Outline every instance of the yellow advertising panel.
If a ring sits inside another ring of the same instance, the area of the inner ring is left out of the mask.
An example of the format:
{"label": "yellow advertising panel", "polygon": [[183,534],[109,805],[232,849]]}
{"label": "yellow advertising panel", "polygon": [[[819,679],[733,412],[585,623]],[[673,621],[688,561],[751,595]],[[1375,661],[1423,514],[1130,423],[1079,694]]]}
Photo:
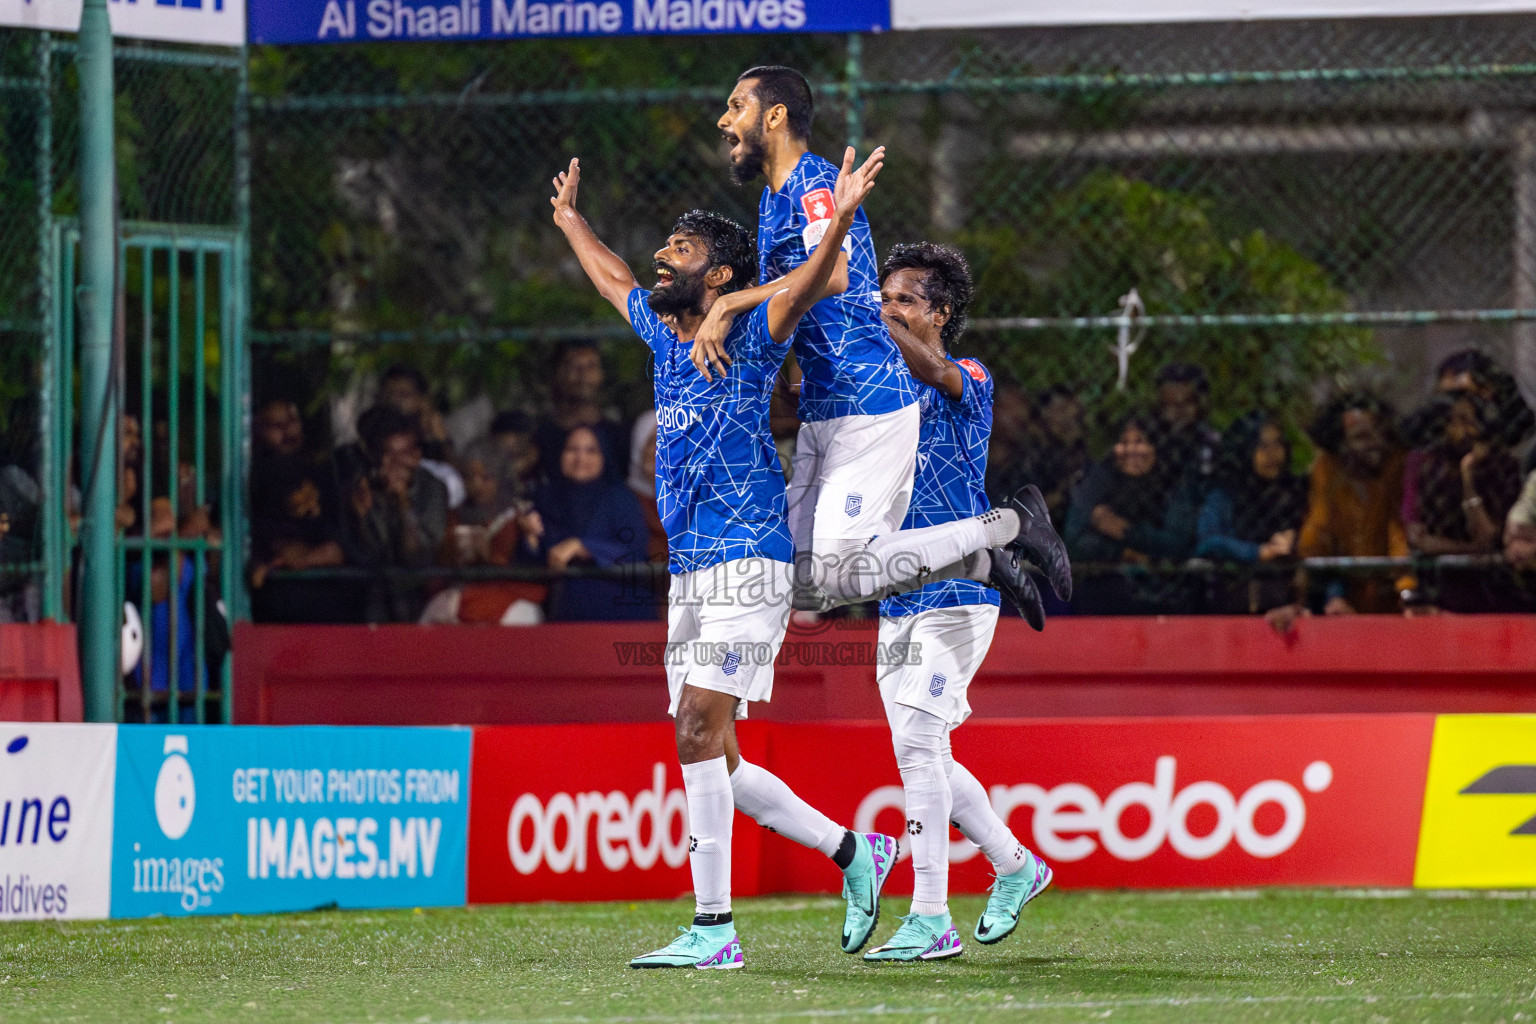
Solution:
{"label": "yellow advertising panel", "polygon": [[1415,872],[1416,887],[1536,887],[1536,715],[1440,715],[1435,723]]}

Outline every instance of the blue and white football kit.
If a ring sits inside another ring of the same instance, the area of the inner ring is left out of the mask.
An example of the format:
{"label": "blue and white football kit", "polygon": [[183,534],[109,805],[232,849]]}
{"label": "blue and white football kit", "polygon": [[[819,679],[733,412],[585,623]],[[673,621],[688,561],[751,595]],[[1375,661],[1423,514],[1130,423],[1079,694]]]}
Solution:
{"label": "blue and white football kit", "polygon": [[[876,674],[903,783],[915,876],[910,928],[865,956],[869,959],[931,959],[960,953],[947,907],[949,845],[947,824],[952,822],[988,857],[999,877],[996,900],[978,922],[974,937],[985,944],[1000,940],[1015,928],[1019,909],[1050,883],[1050,870],[1020,843],[991,806],[986,790],[952,755],[949,733],[970,715],[967,690],[990,645],[1001,604],[996,591],[972,579],[951,577],[881,601],[879,639],[882,650],[909,652],[904,663],[880,665]],[[904,526],[909,529],[930,527],[974,516],[989,508],[984,488],[994,389],[991,373],[975,359],[960,359],[961,395],[953,400],[938,388],[919,384],[921,424],[913,498]]]}
{"label": "blue and white football kit", "polygon": [[[858,209],[842,246],[848,254],[848,290],[816,303],[799,322],[792,343],[802,379],[799,413],[802,420],[789,491],[791,527],[798,552],[811,551],[813,538],[861,540],[898,530],[910,497],[917,433],[915,385],[899,351],[881,320],[877,260],[867,216]],[[815,154],[805,153],[778,192],[765,186],[760,202],[758,240],[761,282],[772,282],[805,263],[832,223],[833,192],[839,168]]]}
{"label": "blue and white football kit", "polygon": [[684,684],[738,696],[738,715],[744,715],[747,701],[767,700],[771,694],[774,659],[783,640],[789,614],[793,548],[788,526],[784,475],[768,422],[771,393],[789,343],[774,342],[768,330],[768,302],[735,321],[725,343],[733,362],[731,374],[709,381],[695,368],[675,332],[647,305],[648,291],[637,287],[628,296],[628,310],[633,328],[652,350],[658,428],[656,466],[659,517],[667,533],[672,580],[669,598],[667,674],[673,714]]}
{"label": "blue and white football kit", "polygon": [[[677,714],[684,685],[735,696],[737,717],[745,717],[748,702],[770,699],[776,657],[782,644],[790,611],[793,547],[788,528],[784,475],[768,423],[772,390],[789,345],[772,340],[766,302],[735,322],[725,341],[733,372],[710,381],[697,371],[677,335],[647,304],[648,291],[635,287],[626,303],[632,326],[652,350],[657,418],[656,472],[659,516],[668,534],[670,581],[666,666],[671,714]],[[843,869],[847,907],[842,937],[846,949],[853,926],[857,948],[864,945],[878,918],[878,894],[895,860],[896,840],[879,834],[855,836],[798,797],[776,775],[742,758],[730,773],[724,756],[681,765],[689,813],[690,859],[696,902],[695,927],[666,947],[633,959],[630,966],[728,969],[744,966],[744,955],[729,916],[732,821],[736,809],[798,843],[832,857],[848,842],[855,854]],[[705,915],[722,923],[700,924]]]}
{"label": "blue and white football kit", "polygon": [[[974,572],[977,552],[1012,541],[1013,533],[973,518],[913,531],[902,527],[911,498],[920,424],[916,384],[880,316],[880,296],[874,248],[865,214],[859,209],[846,236],[848,290],[815,304],[798,325],[792,343],[802,374],[799,431],[788,493],[790,528],[801,567],[802,607],[818,608],[880,596],[929,580]],[[759,252],[762,282],[773,281],[804,263],[830,227],[837,167],[814,154],[804,154],[778,192],[766,187],[760,203]]]}
{"label": "blue and white football kit", "polygon": [[[884,599],[880,605],[880,639],[883,650],[911,650],[919,655],[913,664],[881,665],[877,671],[883,697],[929,712],[954,727],[971,714],[965,693],[989,646],[1001,603],[997,590],[970,578],[950,578]],[[957,360],[962,386],[961,397],[952,400],[938,388],[919,384],[921,424],[913,495],[903,529],[930,527],[985,513],[990,504],[985,492],[986,463],[991,430],[994,383],[986,368],[974,359]],[[915,645],[904,648],[888,646],[897,643]]]}

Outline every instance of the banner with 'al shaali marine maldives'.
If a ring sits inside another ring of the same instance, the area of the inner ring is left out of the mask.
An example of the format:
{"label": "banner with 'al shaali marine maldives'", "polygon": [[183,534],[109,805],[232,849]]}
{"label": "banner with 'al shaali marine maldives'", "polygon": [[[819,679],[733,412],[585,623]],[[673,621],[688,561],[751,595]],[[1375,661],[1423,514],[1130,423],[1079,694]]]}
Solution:
{"label": "banner with 'al shaali marine maldives'", "polygon": [[471,731],[466,729],[307,727],[140,727],[119,729],[112,855],[111,912],[114,917],[298,910],[322,907],[456,906],[464,902]]}
{"label": "banner with 'al shaali marine maldives'", "polygon": [[548,0],[449,0],[251,0],[249,32],[252,43],[322,43],[400,40],[480,40],[593,36],[884,31],[890,27],[890,0]]}

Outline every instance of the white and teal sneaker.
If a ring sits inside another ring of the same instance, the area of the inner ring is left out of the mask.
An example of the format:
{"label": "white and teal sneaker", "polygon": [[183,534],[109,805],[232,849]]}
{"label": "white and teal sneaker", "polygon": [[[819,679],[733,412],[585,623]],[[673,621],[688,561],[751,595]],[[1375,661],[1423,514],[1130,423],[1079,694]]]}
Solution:
{"label": "white and teal sneaker", "polygon": [[891,836],[880,834],[855,834],[858,841],[854,859],[844,874],[843,896],[847,903],[841,945],[845,953],[856,954],[868,941],[878,922],[880,894],[897,856],[897,840]]}
{"label": "white and teal sneaker", "polygon": [[1044,891],[1052,882],[1053,874],[1046,862],[1030,853],[1032,864],[1012,874],[996,877],[991,889],[991,896],[975,927],[974,937],[979,943],[992,944],[1001,941],[1016,929],[1022,907]]}
{"label": "white and teal sneaker", "polygon": [[694,925],[691,929],[679,928],[683,934],[666,947],[635,958],[628,964],[633,968],[664,968],[693,967],[699,969],[734,969],[744,967],[744,955],[733,924],[709,925]]}
{"label": "white and teal sneaker", "polygon": [[865,953],[864,960],[872,962],[916,962],[952,958],[960,955],[963,951],[961,941],[948,913],[930,916],[913,913],[902,918],[903,924],[892,937],[883,944]]}

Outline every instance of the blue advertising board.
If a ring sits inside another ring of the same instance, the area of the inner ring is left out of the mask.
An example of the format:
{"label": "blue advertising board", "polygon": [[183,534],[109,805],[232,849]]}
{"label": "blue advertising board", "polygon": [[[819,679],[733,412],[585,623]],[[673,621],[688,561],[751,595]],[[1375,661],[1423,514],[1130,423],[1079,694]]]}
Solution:
{"label": "blue advertising board", "polygon": [[461,905],[465,902],[471,729],[413,728],[125,726],[118,730],[111,884],[112,917],[263,912],[317,908]]}
{"label": "blue advertising board", "polygon": [[249,0],[249,42],[275,44],[389,41],[437,41],[647,35],[885,31],[890,28],[890,0],[553,0],[453,0],[445,3],[428,0]]}

